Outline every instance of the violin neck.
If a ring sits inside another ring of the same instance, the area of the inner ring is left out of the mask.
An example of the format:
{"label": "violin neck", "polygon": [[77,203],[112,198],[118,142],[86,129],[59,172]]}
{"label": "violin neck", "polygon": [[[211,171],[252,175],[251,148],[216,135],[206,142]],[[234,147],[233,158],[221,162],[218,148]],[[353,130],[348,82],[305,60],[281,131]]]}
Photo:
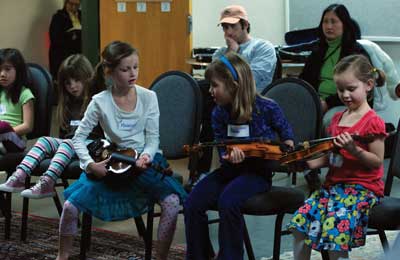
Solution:
{"label": "violin neck", "polygon": [[115,152],[111,154],[111,160],[113,160],[121,162],[135,166],[136,162],[136,159],[133,157],[122,154],[116,153]]}
{"label": "violin neck", "polygon": [[[363,136],[362,136],[354,134],[351,135],[354,140],[364,143],[370,143],[377,137],[381,135],[370,134]],[[336,138],[337,137],[325,137],[327,138],[322,138],[308,141],[309,144],[313,144],[332,140]],[[395,135],[396,131],[392,131],[386,134],[389,136]]]}

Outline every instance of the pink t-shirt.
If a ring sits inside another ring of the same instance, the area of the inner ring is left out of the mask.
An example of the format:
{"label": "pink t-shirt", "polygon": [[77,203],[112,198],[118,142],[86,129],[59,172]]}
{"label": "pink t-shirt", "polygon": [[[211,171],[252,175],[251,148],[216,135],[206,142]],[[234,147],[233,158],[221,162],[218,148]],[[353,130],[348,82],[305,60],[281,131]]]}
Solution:
{"label": "pink t-shirt", "polygon": [[[384,171],[383,165],[377,169],[368,169],[356,158],[343,148],[338,151],[342,158],[339,159],[344,161],[335,166],[330,163],[329,169],[324,186],[330,186],[338,183],[359,184],[379,196],[383,196],[384,183],[383,183],[382,179]],[[371,109],[356,123],[350,127],[339,126],[339,122],[344,112],[340,112],[335,114],[328,129],[331,136],[336,136],[346,131],[351,134],[362,136],[371,135],[379,135],[386,136],[384,121]],[[355,141],[357,145],[368,151],[368,144]]]}

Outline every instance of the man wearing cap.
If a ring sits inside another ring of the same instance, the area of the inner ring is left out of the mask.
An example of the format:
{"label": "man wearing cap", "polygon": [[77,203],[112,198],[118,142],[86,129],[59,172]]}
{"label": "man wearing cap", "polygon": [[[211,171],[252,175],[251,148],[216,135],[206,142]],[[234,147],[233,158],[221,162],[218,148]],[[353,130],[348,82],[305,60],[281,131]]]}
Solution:
{"label": "man wearing cap", "polygon": [[261,92],[266,86],[272,82],[277,60],[275,50],[273,46],[270,42],[260,39],[250,37],[250,24],[248,20],[248,16],[246,11],[242,6],[236,5],[231,5],[224,8],[221,14],[219,23],[222,27],[224,32],[224,36],[227,46],[219,49],[213,54],[213,60],[219,58],[227,52],[232,51],[236,52],[246,59],[250,65],[256,84],[257,91]]}

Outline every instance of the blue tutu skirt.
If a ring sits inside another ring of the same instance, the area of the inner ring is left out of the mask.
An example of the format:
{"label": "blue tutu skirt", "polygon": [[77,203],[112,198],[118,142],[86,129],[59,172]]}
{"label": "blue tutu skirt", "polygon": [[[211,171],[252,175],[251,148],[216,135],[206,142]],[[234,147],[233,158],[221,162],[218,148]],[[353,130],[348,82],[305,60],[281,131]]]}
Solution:
{"label": "blue tutu skirt", "polygon": [[[187,195],[181,184],[172,177],[163,175],[157,172],[153,169],[149,168],[126,184],[129,187],[119,191],[110,189],[109,186],[102,181],[88,179],[86,174],[81,174],[80,179],[74,183],[64,191],[65,200],[69,201],[82,212],[88,213],[104,221],[116,221],[139,216],[147,212],[149,208],[154,202],[158,202],[171,194],[177,194],[180,198],[181,204],[186,199]],[[154,158],[153,162],[163,166],[168,165],[165,159],[161,154],[157,153]]]}

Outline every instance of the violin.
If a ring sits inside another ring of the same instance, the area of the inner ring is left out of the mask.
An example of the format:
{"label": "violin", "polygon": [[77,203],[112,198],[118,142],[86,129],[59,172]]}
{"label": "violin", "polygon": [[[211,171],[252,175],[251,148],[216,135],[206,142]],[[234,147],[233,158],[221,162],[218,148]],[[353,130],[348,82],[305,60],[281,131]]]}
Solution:
{"label": "violin", "polygon": [[252,138],[248,139],[230,139],[221,141],[209,142],[198,144],[192,146],[188,145],[184,145],[183,149],[185,153],[189,153],[198,152],[205,147],[225,147],[228,153],[233,150],[234,147],[241,149],[245,155],[245,157],[253,157],[260,158],[268,160],[280,160],[282,156],[287,155],[291,148],[284,143],[280,143],[274,142],[268,139],[260,138]]}
{"label": "violin", "polygon": [[[300,161],[304,161],[308,160],[315,159],[323,155],[327,152],[337,148],[332,141],[337,137],[329,137],[307,141],[302,142],[297,145],[293,151],[283,156],[279,160],[281,164],[289,164],[293,162]],[[371,142],[375,140],[379,135],[370,134],[365,136],[355,135],[351,135],[354,140],[366,144]],[[391,131],[393,132],[388,133],[388,136],[392,135],[396,133],[396,131]]]}
{"label": "violin", "polygon": [[[111,143],[104,139],[97,139],[88,145],[89,154],[91,155],[95,162],[99,162],[110,158],[110,159],[106,167],[107,169],[107,174],[104,178],[106,182],[115,183],[121,185],[131,178],[136,176],[141,173],[142,170],[136,167],[136,160],[140,157],[137,151],[133,149],[118,149],[115,144],[111,144]],[[167,164],[167,167],[162,167],[161,165],[154,163],[150,163],[149,167],[152,168],[163,175],[163,177],[167,176],[171,176],[173,172],[171,168]],[[92,174],[87,174],[90,179],[99,179]]]}

